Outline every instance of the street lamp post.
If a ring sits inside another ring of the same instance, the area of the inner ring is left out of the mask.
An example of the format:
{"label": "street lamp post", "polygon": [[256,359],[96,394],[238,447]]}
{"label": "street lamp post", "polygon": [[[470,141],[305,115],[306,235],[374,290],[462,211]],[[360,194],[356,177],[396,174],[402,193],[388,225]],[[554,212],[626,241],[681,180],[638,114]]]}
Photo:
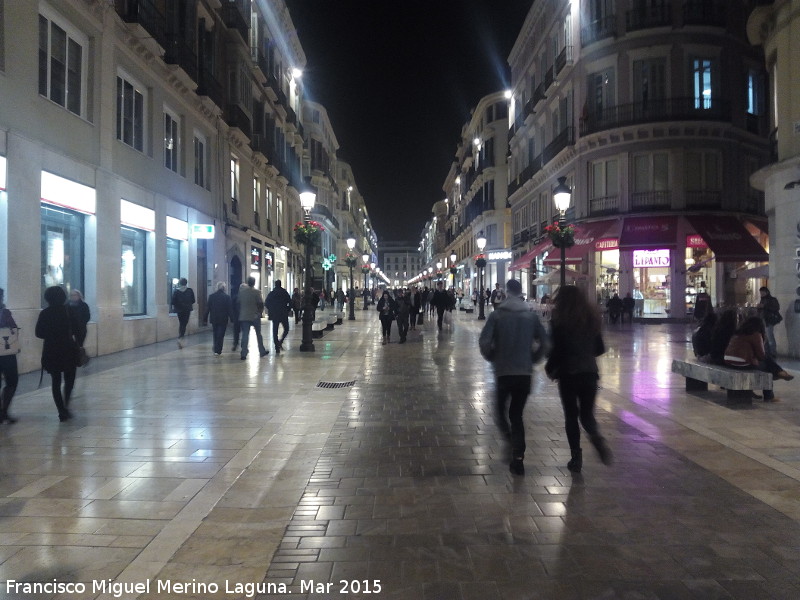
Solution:
{"label": "street lamp post", "polygon": [[479,270],[479,287],[478,291],[479,295],[479,311],[478,320],[485,320],[484,304],[485,304],[483,275],[484,277],[484,269],[486,265],[486,260],[483,253],[487,241],[481,230],[476,240],[479,251],[479,255],[475,262]]}
{"label": "street lamp post", "polygon": [[560,251],[560,288],[566,286],[566,249],[570,244],[564,234],[566,223],[566,219],[565,214],[570,205],[571,197],[571,190],[566,183],[566,177],[558,177],[558,183],[553,192],[554,205],[559,212],[559,220],[558,224],[559,230],[559,235],[558,235]]}
{"label": "street lamp post", "polygon": [[349,306],[349,313],[348,320],[355,320],[354,306],[355,304],[355,291],[353,285],[353,268],[356,263],[356,258],[352,254],[352,250],[354,249],[356,241],[352,236],[346,240],[349,251],[346,256],[346,263],[349,268],[349,289],[348,291],[350,299]]}
{"label": "street lamp post", "polygon": [[[311,253],[312,243],[310,240],[305,243],[305,280],[304,285],[305,291],[304,302],[304,306],[302,318],[302,338],[300,348],[301,352],[315,352],[312,334],[312,329],[315,307],[313,301],[313,284],[311,274]],[[305,189],[300,192],[300,197],[301,205],[304,211],[304,221],[307,225],[310,221],[310,214],[315,203],[316,195],[310,183],[306,183]]]}
{"label": "street lamp post", "polygon": [[367,280],[369,271],[369,267],[368,262],[370,258],[370,255],[366,253],[362,255],[362,272],[364,276],[364,301],[363,310],[368,310],[368,300],[369,296],[367,294],[368,286],[368,282]]}
{"label": "street lamp post", "polygon": [[452,287],[456,289],[456,278],[457,270],[455,264],[457,259],[457,255],[453,252],[450,256],[450,272],[452,276]]}

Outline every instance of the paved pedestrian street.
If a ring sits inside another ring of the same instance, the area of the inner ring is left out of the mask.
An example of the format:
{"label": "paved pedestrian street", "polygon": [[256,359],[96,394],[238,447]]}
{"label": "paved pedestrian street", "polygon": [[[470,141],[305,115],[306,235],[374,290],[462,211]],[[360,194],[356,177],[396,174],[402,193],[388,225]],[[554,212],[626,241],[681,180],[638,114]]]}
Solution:
{"label": "paved pedestrian street", "polygon": [[[299,353],[300,329],[293,329],[282,353],[240,361],[227,340],[222,357],[212,356],[209,333],[192,336],[182,351],[172,341],[95,359],[79,375],[71,407],[76,418],[61,425],[50,395],[48,377],[38,390],[38,373],[24,376],[11,411],[20,421],[0,428],[0,598],[166,598],[595,599],[800,599],[800,385],[776,381],[776,404],[728,405],[724,391],[686,393],[683,378],[670,372],[671,359],[690,355],[689,325],[623,325],[607,331],[596,417],[615,455],[615,465],[606,468],[585,443],[583,473],[574,476],[566,468],[569,454],[556,386],[538,368],[525,414],[527,448],[524,478],[511,475],[503,437],[492,421],[493,376],[476,349],[481,324],[473,314],[458,313],[453,330],[439,333],[430,321],[409,334],[408,343],[382,346],[376,312],[361,312],[316,341],[314,354]],[[798,362],[780,361],[798,376]]]}

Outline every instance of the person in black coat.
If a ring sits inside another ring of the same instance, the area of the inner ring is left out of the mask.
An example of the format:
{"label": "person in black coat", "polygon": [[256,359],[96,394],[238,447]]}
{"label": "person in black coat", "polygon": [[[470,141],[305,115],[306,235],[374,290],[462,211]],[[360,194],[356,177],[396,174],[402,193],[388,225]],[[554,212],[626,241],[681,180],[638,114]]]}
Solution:
{"label": "person in black coat", "polygon": [[410,302],[411,300],[409,316],[410,314],[410,329],[414,330],[420,313],[422,309],[422,303],[421,294],[418,288],[415,285],[410,294]]}
{"label": "person in black coat", "polygon": [[[276,353],[279,354],[282,349],[282,345],[289,332],[289,318],[292,308],[292,299],[288,292],[283,288],[280,280],[276,280],[274,284],[274,288],[266,297],[265,304],[268,314],[268,319],[272,321],[273,337],[273,341]],[[280,324],[283,326],[283,334],[279,339],[278,332]]]}
{"label": "person in black coat", "polygon": [[606,305],[608,312],[609,317],[612,324],[616,324],[619,319],[622,312],[623,306],[622,298],[621,300],[616,292],[607,302]]}
{"label": "person in black coat", "polygon": [[213,341],[212,346],[214,355],[218,356],[222,354],[223,343],[229,319],[233,320],[233,303],[231,298],[225,291],[226,287],[224,282],[217,283],[217,290],[208,297],[205,314],[203,319],[204,325],[210,321],[212,328]]}
{"label": "person in black coat", "polygon": [[179,325],[178,347],[183,349],[183,339],[185,335],[192,308],[196,300],[192,288],[187,287],[188,282],[186,278],[180,278],[178,287],[173,292],[171,303],[173,312],[177,314]]}
{"label": "person in black coat", "polygon": [[384,290],[381,299],[379,300],[376,308],[379,313],[382,326],[382,344],[386,344],[390,341],[391,327],[396,315],[397,307],[395,300],[391,296],[388,290]]}
{"label": "person in black coat", "polygon": [[720,365],[724,365],[724,359],[725,351],[730,341],[737,329],[738,321],[738,317],[735,309],[727,309],[721,314],[712,330],[709,357],[711,363]]}
{"label": "person in black coat", "polygon": [[[12,352],[12,348],[8,344],[8,353],[0,353],[0,424],[5,423],[14,424],[17,420],[7,413],[19,383],[17,354]],[[0,287],[0,328],[8,328],[12,334],[18,333],[18,327],[13,318],[11,311],[4,306],[4,289]],[[9,342],[4,338],[0,338],[0,347],[6,350],[2,342]],[[1,386],[5,380],[5,385]]]}
{"label": "person in black coat", "polygon": [[79,347],[83,347],[87,334],[87,325],[91,318],[88,304],[83,300],[83,296],[81,290],[73,289],[69,295],[68,307],[74,318],[75,328],[73,332],[76,342]]}
{"label": "person in black coat", "polygon": [[[68,407],[76,376],[77,362],[77,345],[74,335],[77,323],[66,305],[67,294],[60,286],[51,286],[45,290],[44,298],[48,306],[40,312],[35,329],[35,336],[44,340],[41,359],[42,368],[50,374],[53,399],[58,411],[60,421],[66,421],[73,417]],[[64,381],[63,395],[61,388],[62,374]]]}
{"label": "person in black coat", "polygon": [[443,282],[437,282],[437,289],[433,293],[430,303],[436,309],[437,315],[437,322],[438,330],[441,332],[444,312],[450,307],[451,302],[446,290],[445,292]]}

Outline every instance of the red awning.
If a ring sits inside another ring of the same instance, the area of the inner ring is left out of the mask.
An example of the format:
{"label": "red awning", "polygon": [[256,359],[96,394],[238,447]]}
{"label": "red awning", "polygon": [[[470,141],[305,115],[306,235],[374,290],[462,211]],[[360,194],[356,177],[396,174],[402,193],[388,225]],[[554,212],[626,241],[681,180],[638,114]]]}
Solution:
{"label": "red awning", "polygon": [[764,262],[769,260],[769,255],[737,218],[730,216],[706,215],[694,215],[685,217],[700,236],[702,236],[714,254],[716,260],[723,262],[741,262],[745,261]]}
{"label": "red awning", "polygon": [[534,258],[543,253],[551,251],[553,249],[553,245],[548,236],[544,236],[543,239],[530,250],[511,264],[508,268],[510,270],[521,270],[530,268],[530,263]]}
{"label": "red awning", "polygon": [[[602,250],[598,245],[601,239],[606,239],[615,235],[606,235],[613,226],[619,221],[615,219],[586,223],[575,224],[575,245],[566,249],[565,255],[567,264],[580,264],[585,256],[590,252]],[[556,266],[560,265],[560,251],[555,251],[550,253],[543,263],[549,266]]]}
{"label": "red awning", "polygon": [[619,242],[619,250],[670,248],[677,247],[677,216],[655,216],[653,217],[626,217],[624,221]]}

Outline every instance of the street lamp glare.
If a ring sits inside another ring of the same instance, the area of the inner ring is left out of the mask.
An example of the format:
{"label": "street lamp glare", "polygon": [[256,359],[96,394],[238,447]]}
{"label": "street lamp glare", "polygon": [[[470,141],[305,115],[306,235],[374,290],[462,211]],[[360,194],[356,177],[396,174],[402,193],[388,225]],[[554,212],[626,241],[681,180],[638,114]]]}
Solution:
{"label": "street lamp glare", "polygon": [[569,208],[571,200],[571,190],[566,183],[566,177],[559,177],[557,185],[553,191],[553,197],[556,208],[560,213],[564,213]]}
{"label": "street lamp glare", "polygon": [[355,238],[351,237],[349,237],[346,241],[346,243],[349,249],[352,250],[354,249],[356,242]]}
{"label": "street lamp glare", "polygon": [[450,256],[450,260],[452,265],[453,264],[456,262],[457,256],[454,252]]}
{"label": "street lamp glare", "polygon": [[483,234],[483,231],[481,231],[476,239],[476,242],[479,250],[482,252],[485,247],[487,242],[486,238]]}
{"label": "street lamp glare", "polygon": [[370,256],[370,255],[365,253],[365,254],[362,255],[362,259],[364,264],[367,264],[369,260]]}
{"label": "street lamp glare", "polygon": [[436,265],[437,269],[441,269],[442,267],[442,263],[441,261],[437,261]]}
{"label": "street lamp glare", "polygon": [[505,99],[511,99],[512,95],[512,91],[510,90],[505,90],[504,95]]}

